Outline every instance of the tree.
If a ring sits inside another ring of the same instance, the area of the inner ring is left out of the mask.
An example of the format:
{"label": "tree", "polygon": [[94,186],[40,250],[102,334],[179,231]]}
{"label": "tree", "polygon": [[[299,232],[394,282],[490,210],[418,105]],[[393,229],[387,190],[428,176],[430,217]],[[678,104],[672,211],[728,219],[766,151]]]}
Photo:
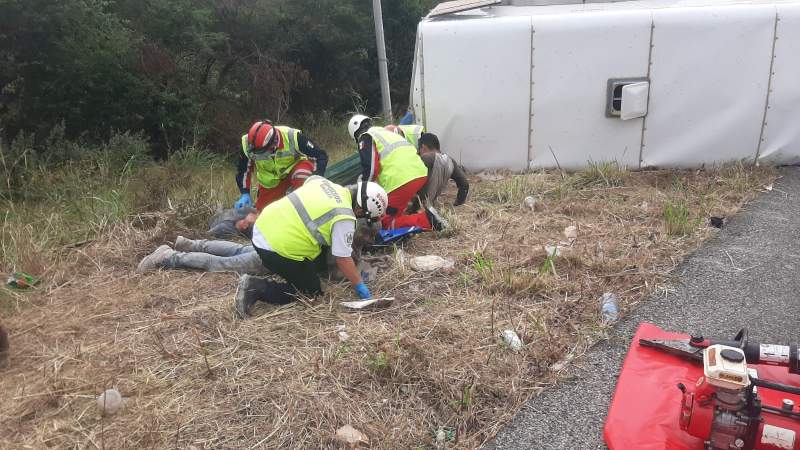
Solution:
{"label": "tree", "polygon": [[[7,140],[21,131],[33,132],[42,140],[52,124],[64,122],[68,138],[105,139],[111,130],[144,131],[160,156],[189,142],[223,147],[255,118],[267,117],[281,121],[286,116],[326,111],[344,115],[359,107],[370,113],[378,111],[380,100],[371,0],[58,0],[0,0],[0,127]],[[384,14],[391,81],[395,98],[402,104],[408,92],[417,22],[435,2],[428,0],[397,0],[385,3]]]}

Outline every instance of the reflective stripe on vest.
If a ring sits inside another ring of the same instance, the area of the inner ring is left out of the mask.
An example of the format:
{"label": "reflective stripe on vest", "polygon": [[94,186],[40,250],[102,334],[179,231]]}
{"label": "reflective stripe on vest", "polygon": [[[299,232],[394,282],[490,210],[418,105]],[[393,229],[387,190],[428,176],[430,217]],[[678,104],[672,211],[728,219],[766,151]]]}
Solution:
{"label": "reflective stripe on vest", "polygon": [[382,148],[379,155],[382,160],[388,158],[388,156],[398,148],[409,145],[408,141],[404,139],[390,144],[385,138],[385,137],[377,133],[373,134],[369,134],[380,143]]}
{"label": "reflective stripe on vest", "polygon": [[282,146],[273,153],[267,152],[256,154],[250,152],[249,144],[247,140],[247,135],[242,136],[242,145],[244,154],[250,159],[255,162],[256,168],[256,176],[259,184],[266,188],[272,188],[280,184],[281,180],[286,177],[297,162],[308,159],[305,155],[299,152],[297,139],[300,131],[295,129],[284,126],[276,126],[275,129],[281,136]]}
{"label": "reflective stripe on vest", "polygon": [[382,128],[372,127],[366,133],[371,136],[378,150],[380,161],[380,171],[376,181],[389,193],[409,182],[427,175],[427,169],[417,153],[417,149],[401,136]]}
{"label": "reflective stripe on vest", "polygon": [[401,125],[397,127],[403,132],[403,137],[417,149],[419,139],[425,130],[423,126],[419,125]]}
{"label": "reflective stripe on vest", "polygon": [[272,251],[286,258],[298,261],[315,259],[321,252],[322,247],[331,245],[333,228],[337,222],[348,220],[356,221],[352,206],[352,197],[349,190],[319,176],[312,176],[307,179],[305,184],[290,194],[267,206],[256,220],[255,227],[270,245]]}
{"label": "reflective stripe on vest", "polygon": [[338,215],[347,215],[351,216],[355,219],[352,209],[348,208],[334,208],[316,219],[312,219],[302,202],[294,192],[287,195],[287,197],[293,206],[308,230],[314,238],[321,246],[330,245],[318,229]]}

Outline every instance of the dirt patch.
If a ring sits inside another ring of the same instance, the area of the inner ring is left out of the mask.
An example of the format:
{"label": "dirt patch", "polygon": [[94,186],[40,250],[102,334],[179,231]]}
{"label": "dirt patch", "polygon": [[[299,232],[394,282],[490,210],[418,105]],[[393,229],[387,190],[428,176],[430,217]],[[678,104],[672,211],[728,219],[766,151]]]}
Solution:
{"label": "dirt patch", "polygon": [[[774,178],[774,170],[737,168],[711,172],[655,172],[571,175],[538,173],[486,181],[475,178],[469,203],[447,212],[452,225],[449,231],[418,236],[404,246],[393,267],[370,286],[374,294],[398,298],[392,308],[359,314],[341,311],[337,302],[354,298],[347,284],[329,284],[325,298],[283,307],[259,307],[254,320],[234,320],[232,305],[237,276],[178,271],[134,274],[139,258],[177,233],[168,216],[151,216],[111,230],[103,239],[65,252],[49,284],[30,294],[14,294],[3,297],[12,347],[7,367],[0,374],[0,447],[203,448],[306,448],[337,447],[336,430],[348,423],[368,437],[371,448],[476,447],[490,439],[525,401],[553,383],[559,375],[551,366],[576,355],[605,334],[596,299],[604,292],[615,292],[621,300],[623,312],[669,284],[669,271],[714,230],[706,226],[708,216],[728,216]],[[434,254],[455,260],[454,271],[418,274],[403,263],[407,256]],[[124,410],[105,418],[98,413],[94,397],[115,386],[127,400]],[[525,344],[520,352],[512,351],[499,336],[506,329],[515,330]],[[681,205],[688,213],[667,217],[667,205]],[[548,259],[544,245],[561,246],[558,257]],[[577,238],[571,243],[562,231],[569,226],[577,227]],[[665,222],[686,220],[687,227],[669,228]],[[533,211],[524,202],[529,195],[535,199]],[[675,229],[690,231],[685,236],[666,233]]]}

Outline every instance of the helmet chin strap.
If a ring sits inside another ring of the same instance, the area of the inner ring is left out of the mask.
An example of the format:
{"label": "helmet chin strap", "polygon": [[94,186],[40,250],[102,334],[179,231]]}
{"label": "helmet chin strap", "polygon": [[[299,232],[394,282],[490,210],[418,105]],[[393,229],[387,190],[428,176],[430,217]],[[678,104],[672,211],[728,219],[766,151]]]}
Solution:
{"label": "helmet chin strap", "polygon": [[372,125],[371,126],[371,122],[369,119],[365,119],[359,126],[359,127],[354,134],[354,138],[357,143],[361,137]]}
{"label": "helmet chin strap", "polygon": [[362,181],[361,184],[360,195],[361,201],[360,201],[362,209],[365,215],[368,220],[372,220],[371,214],[367,206],[367,182]]}

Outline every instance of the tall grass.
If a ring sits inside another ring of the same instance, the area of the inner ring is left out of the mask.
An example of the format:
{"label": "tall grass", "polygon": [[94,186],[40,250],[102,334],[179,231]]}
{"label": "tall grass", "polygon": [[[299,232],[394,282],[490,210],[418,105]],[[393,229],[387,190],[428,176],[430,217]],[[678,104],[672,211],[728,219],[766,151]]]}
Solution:
{"label": "tall grass", "polygon": [[695,223],[690,220],[690,212],[685,202],[681,201],[669,202],[664,205],[663,214],[665,232],[671,236],[684,236],[691,235],[694,230]]}
{"label": "tall grass", "polygon": [[57,248],[94,238],[113,225],[141,212],[173,210],[191,226],[202,225],[216,208],[232,204],[237,191],[232,163],[205,150],[189,147],[179,150],[166,162],[156,163],[149,157],[149,145],[143,137],[135,134],[122,133],[112,136],[106,143],[90,145],[55,139],[44,147],[47,154],[33,146],[33,139],[26,137],[19,138],[8,148],[0,148],[2,170],[8,178],[0,191],[0,210],[4,211],[0,221],[0,272],[22,271],[41,275],[56,263]]}
{"label": "tall grass", "polygon": [[596,187],[614,187],[623,185],[630,174],[626,167],[621,166],[617,161],[602,161],[598,162],[590,160],[586,169],[574,175],[574,185],[579,188]]}
{"label": "tall grass", "polygon": [[[32,135],[23,133],[7,146],[0,145],[0,175],[4,179],[0,189],[0,248],[0,272],[6,273],[17,270],[40,274],[53,264],[53,250],[63,246],[92,239],[114,225],[139,213],[157,211],[173,211],[186,226],[202,229],[210,215],[221,207],[230,207],[238,195],[234,163],[220,155],[194,146],[188,146],[175,151],[166,162],[153,162],[149,143],[142,135],[133,133],[115,133],[105,143],[91,144],[65,139],[63,125],[56,125],[46,139],[37,139]],[[347,132],[347,118],[324,112],[293,121],[292,125],[302,129],[313,142],[328,151],[330,165],[355,153],[355,145]]]}

